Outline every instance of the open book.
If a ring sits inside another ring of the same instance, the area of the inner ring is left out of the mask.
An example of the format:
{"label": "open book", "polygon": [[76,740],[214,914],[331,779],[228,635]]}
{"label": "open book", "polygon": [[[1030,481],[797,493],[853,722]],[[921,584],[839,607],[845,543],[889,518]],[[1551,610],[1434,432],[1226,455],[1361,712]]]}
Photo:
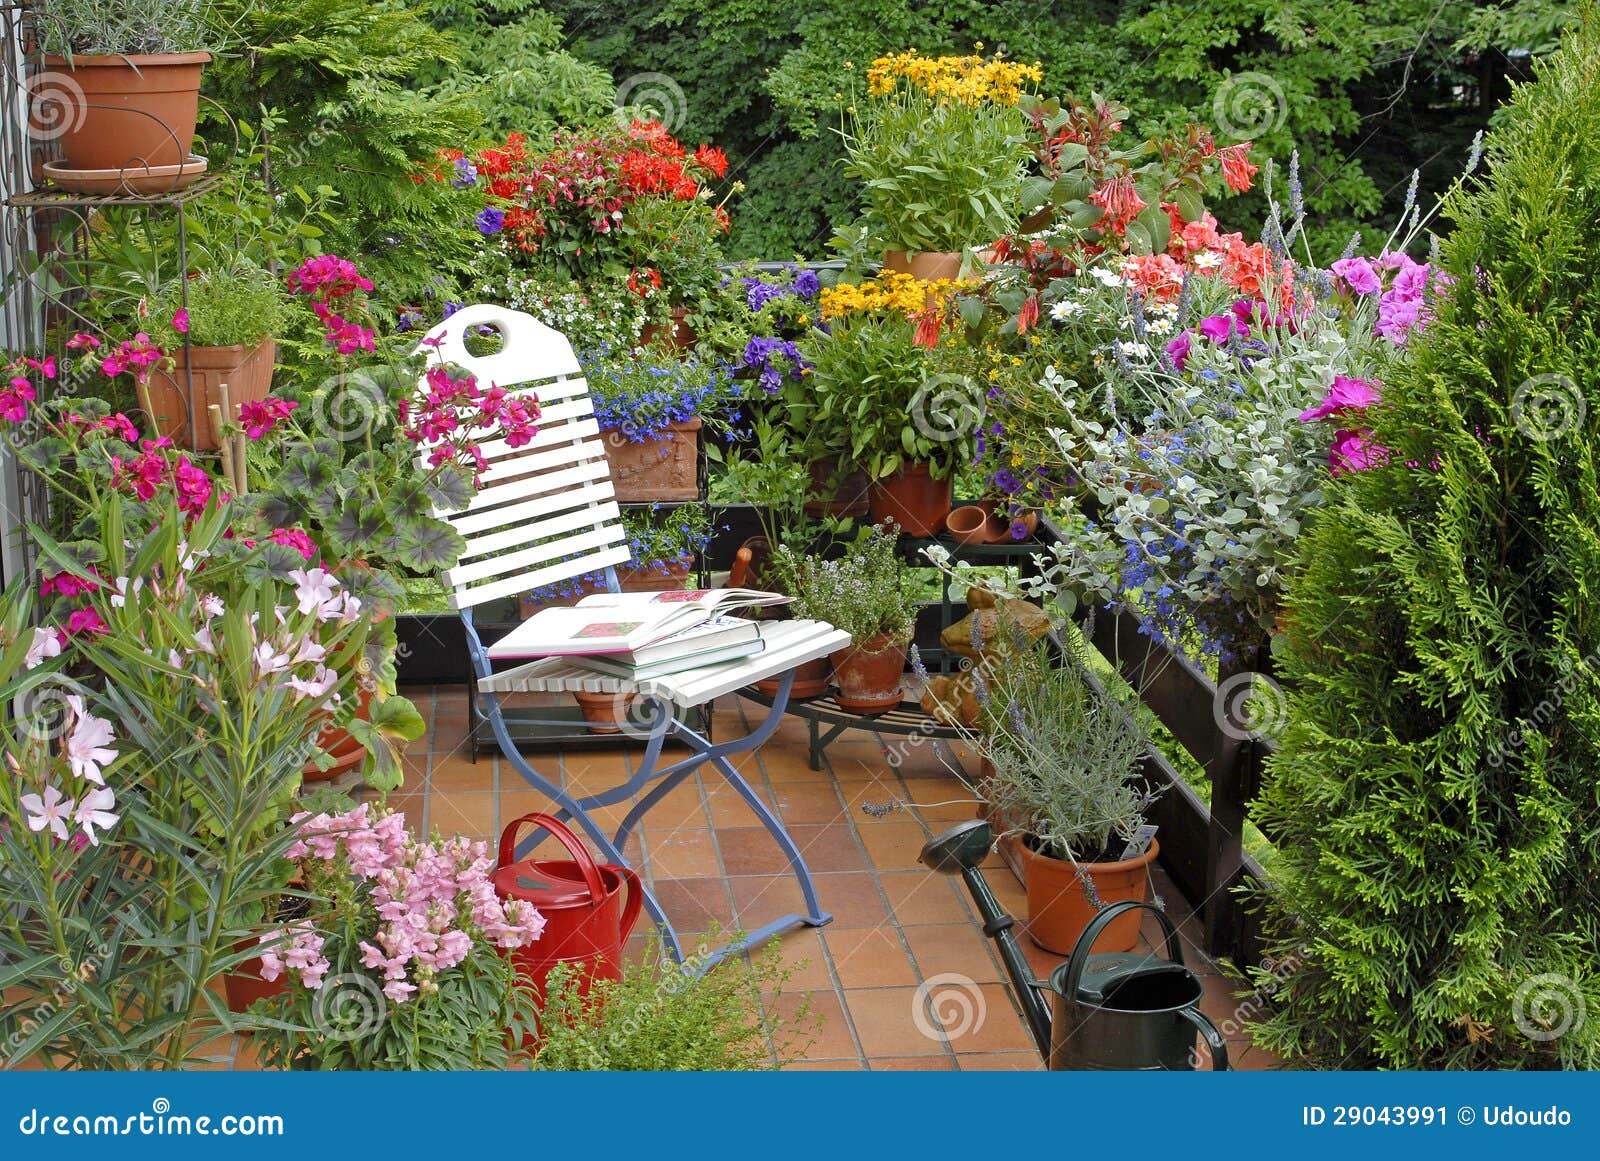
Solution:
{"label": "open book", "polygon": [[725,589],[590,594],[570,608],[547,608],[534,615],[488,649],[491,659],[510,659],[557,655],[630,654],[662,639],[736,609],[771,606],[790,602],[794,598],[757,590],[733,588]]}

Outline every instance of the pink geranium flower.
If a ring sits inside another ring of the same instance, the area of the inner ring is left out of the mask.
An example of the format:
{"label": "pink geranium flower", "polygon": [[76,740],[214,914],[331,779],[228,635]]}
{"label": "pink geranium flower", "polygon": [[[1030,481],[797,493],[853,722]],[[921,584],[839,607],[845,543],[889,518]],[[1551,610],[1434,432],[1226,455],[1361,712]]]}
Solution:
{"label": "pink geranium flower", "polygon": [[1319,404],[1300,413],[1298,417],[1301,421],[1309,422],[1355,410],[1362,410],[1378,402],[1381,398],[1377,384],[1365,380],[1335,375],[1332,385]]}

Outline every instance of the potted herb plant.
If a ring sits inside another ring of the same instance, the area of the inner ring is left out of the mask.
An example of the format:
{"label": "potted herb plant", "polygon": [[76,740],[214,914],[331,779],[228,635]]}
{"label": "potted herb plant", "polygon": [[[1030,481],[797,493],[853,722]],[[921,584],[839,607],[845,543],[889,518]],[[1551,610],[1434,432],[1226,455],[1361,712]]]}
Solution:
{"label": "potted herb plant", "polygon": [[203,162],[191,157],[202,72],[211,55],[203,49],[208,39],[209,0],[120,0],[112,5],[99,0],[46,0],[32,8],[46,69],[63,76],[61,83],[36,86],[64,107],[50,112],[64,128],[58,139],[66,162],[46,167],[51,178],[65,188],[93,192],[96,181],[135,186],[143,192],[161,192],[204,170]]}
{"label": "potted herb plant", "polygon": [[242,257],[229,265],[197,273],[162,290],[151,309],[156,317],[171,320],[161,338],[172,365],[157,367],[151,377],[145,404],[160,435],[201,452],[218,450],[221,440],[220,427],[212,422],[210,409],[215,405],[224,422],[237,420],[241,406],[261,403],[270,393],[276,355],[276,339],[287,315],[287,299],[277,278],[270,271]]}
{"label": "potted herb plant", "polygon": [[[1160,848],[1152,838],[1143,850],[1127,851],[1140,830],[1151,795],[1139,775],[1149,744],[1145,732],[1126,708],[1090,685],[1078,645],[1066,644],[1058,663],[1050,641],[1008,651],[1003,665],[986,666],[977,685],[980,710],[976,729],[959,725],[985,758],[984,772],[974,786],[1015,840],[1024,866],[1030,937],[1040,948],[1069,955],[1079,936],[1102,904],[1149,898],[1149,868]],[[1100,951],[1130,951],[1138,944],[1138,913],[1112,923],[1094,947]]]}
{"label": "potted herb plant", "polygon": [[692,355],[682,357],[674,350],[651,347],[627,352],[605,349],[586,357],[585,367],[619,502],[684,501],[699,497],[698,451],[704,420],[719,418],[730,393],[731,378],[723,368]]}
{"label": "potted herb plant", "polygon": [[902,699],[901,684],[915,623],[917,605],[892,530],[875,527],[846,547],[843,557],[833,560],[796,554],[787,546],[780,547],[775,557],[779,570],[788,570],[796,599],[791,607],[796,617],[826,620],[851,634],[851,645],[831,655],[839,706],[860,714],[880,713],[897,707]]}
{"label": "potted herb plant", "polygon": [[1029,151],[1027,120],[1017,107],[1025,84],[1041,79],[1040,67],[980,56],[925,58],[911,52],[878,58],[867,71],[868,93],[857,100],[844,132],[846,173],[862,182],[867,230],[883,244],[886,267],[924,279],[949,279],[960,273],[966,248],[991,242],[1014,228]]}
{"label": "potted herb plant", "polygon": [[296,840],[286,853],[299,861],[306,879],[309,908],[304,918],[261,939],[265,977],[288,976],[294,985],[256,1008],[272,1024],[256,1034],[260,1061],[271,1067],[319,1070],[501,1070],[521,1056],[524,1036],[534,1028],[535,999],[504,952],[538,939],[545,920],[526,902],[499,900],[487,875],[492,861],[484,844],[458,837],[421,842],[408,832],[402,815],[373,810],[364,804],[344,814],[295,815]]}
{"label": "potted herb plant", "polygon": [[893,521],[910,536],[935,536],[950,510],[954,469],[971,459],[979,401],[958,382],[954,412],[936,351],[941,340],[924,332],[916,321],[954,287],[953,283],[924,283],[891,271],[856,285],[831,287],[822,294],[823,317],[830,329],[811,333],[799,345],[813,367],[805,385],[810,395],[808,421],[813,438],[846,449],[848,460],[861,466],[870,478],[869,509],[874,522]]}

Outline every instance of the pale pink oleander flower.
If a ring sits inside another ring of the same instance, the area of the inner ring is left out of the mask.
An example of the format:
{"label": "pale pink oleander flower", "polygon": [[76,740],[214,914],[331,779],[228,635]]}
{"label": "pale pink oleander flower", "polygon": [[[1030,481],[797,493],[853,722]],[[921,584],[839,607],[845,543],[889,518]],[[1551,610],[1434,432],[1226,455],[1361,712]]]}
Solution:
{"label": "pale pink oleander flower", "polygon": [[70,769],[74,775],[99,785],[105,785],[101,769],[116,759],[117,751],[107,745],[115,739],[110,723],[86,712],[82,698],[77,695],[69,695],[66,699],[76,721],[66,740],[65,747]]}

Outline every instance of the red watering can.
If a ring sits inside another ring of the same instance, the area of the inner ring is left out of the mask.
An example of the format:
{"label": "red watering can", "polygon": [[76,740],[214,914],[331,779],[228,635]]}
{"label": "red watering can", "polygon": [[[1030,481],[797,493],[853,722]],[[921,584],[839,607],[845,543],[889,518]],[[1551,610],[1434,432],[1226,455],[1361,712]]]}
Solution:
{"label": "red watering can", "polygon": [[[638,919],[643,899],[641,881],[633,871],[620,865],[598,864],[572,831],[552,816],[532,812],[513,821],[501,833],[497,867],[491,879],[499,897],[526,901],[536,907],[547,922],[541,936],[531,943],[510,953],[524,982],[530,984],[542,1003],[546,978],[558,962],[583,964],[585,984],[593,978],[622,979],[623,947]],[[572,859],[514,861],[517,832],[524,822],[543,829],[565,847]]]}

